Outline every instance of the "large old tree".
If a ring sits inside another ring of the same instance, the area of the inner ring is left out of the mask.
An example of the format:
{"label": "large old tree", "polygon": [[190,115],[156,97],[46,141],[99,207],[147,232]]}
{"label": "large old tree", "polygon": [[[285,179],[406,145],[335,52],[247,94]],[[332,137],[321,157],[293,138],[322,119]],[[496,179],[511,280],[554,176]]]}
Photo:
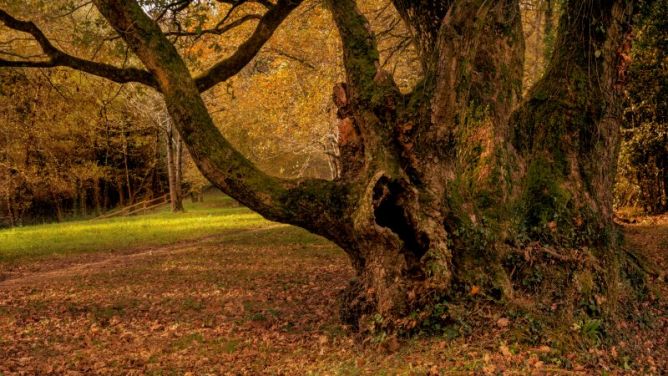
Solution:
{"label": "large old tree", "polygon": [[[333,241],[348,254],[358,276],[342,294],[342,319],[365,330],[371,322],[387,329],[408,330],[434,313],[433,307],[444,302],[457,303],[479,293],[497,302],[537,311],[545,310],[566,323],[576,315],[614,312],[621,299],[630,297],[634,258],[621,249],[612,218],[612,191],[621,119],[621,98],[630,39],[630,25],[636,0],[566,0],[560,20],[557,41],[545,74],[525,98],[521,98],[524,48],[519,0],[396,0],[392,3],[410,31],[422,66],[422,79],[410,93],[401,93],[392,76],[381,69],[376,38],[354,0],[327,0],[342,41],[346,83],[335,84],[333,99],[338,108],[340,136],[341,176],[332,181],[313,179],[288,180],[266,175],[240,154],[216,128],[200,94],[233,76],[249,63],[289,14],[300,5],[301,0],[253,1],[267,8],[254,33],[233,54],[195,77],[156,19],[134,0],[93,0],[94,5],[142,63],[145,68],[122,68],[79,58],[57,48],[36,24],[0,10],[0,19],[6,27],[33,35],[48,58],[36,61],[11,58],[0,61],[4,67],[70,67],[119,82],[140,82],[161,92],[174,123],[202,173],[218,188],[268,219],[299,226]],[[191,1],[167,2],[167,12],[185,8]],[[246,1],[221,1],[236,6]]]}

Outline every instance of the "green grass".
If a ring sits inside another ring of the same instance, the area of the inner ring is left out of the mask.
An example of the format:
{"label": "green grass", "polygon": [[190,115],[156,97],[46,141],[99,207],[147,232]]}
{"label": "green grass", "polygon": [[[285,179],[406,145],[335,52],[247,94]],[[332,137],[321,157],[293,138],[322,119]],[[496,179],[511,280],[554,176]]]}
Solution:
{"label": "green grass", "polygon": [[30,226],[10,229],[0,230],[0,264],[49,257],[105,251],[116,251],[138,247],[163,245],[228,232],[264,227],[272,223],[243,207],[236,207],[230,198],[221,194],[211,194],[204,203],[194,203],[186,202],[186,213],[171,213],[168,208],[162,208],[150,214],[137,216],[113,218],[94,221],[90,220]]}

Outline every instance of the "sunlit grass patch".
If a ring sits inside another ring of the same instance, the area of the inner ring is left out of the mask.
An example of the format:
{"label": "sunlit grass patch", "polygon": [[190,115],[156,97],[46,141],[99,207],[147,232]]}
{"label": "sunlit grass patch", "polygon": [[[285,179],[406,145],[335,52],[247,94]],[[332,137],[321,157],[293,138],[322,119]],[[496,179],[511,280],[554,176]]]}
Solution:
{"label": "sunlit grass patch", "polygon": [[167,209],[162,209],[152,214],[137,216],[48,224],[0,230],[0,263],[50,256],[59,256],[71,254],[121,250],[130,248],[162,245],[184,240],[195,239],[228,231],[244,230],[263,227],[272,224],[260,216],[243,207],[230,206],[228,197],[222,196],[204,203],[188,203],[185,213],[172,213]]}

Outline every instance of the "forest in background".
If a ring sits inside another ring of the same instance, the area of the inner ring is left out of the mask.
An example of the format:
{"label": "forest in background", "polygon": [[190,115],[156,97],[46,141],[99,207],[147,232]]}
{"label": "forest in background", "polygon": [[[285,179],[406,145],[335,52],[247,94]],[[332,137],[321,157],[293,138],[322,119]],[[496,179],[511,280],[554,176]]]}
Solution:
{"label": "forest in background", "polygon": [[[45,70],[1,68],[0,74],[0,226],[13,226],[94,216],[118,206],[125,206],[170,193],[170,182],[177,195],[196,198],[208,184],[187,155],[159,94],[135,84],[121,85],[65,68]],[[338,132],[335,107],[331,96],[331,83],[341,81],[343,73],[339,54],[340,46],[329,11],[319,2],[314,0],[290,16],[256,58],[241,73],[203,95],[217,125],[234,146],[266,172],[281,177],[315,177],[331,179],[338,177]],[[616,206],[657,214],[668,209],[668,125],[666,114],[668,63],[666,57],[668,1],[658,1],[637,23],[628,80],[627,105],[616,190]],[[95,50],[96,59],[131,64],[126,48],[118,40],[99,33],[99,17],[77,1],[53,10],[48,2],[34,2],[40,14],[52,14],[43,21],[57,37],[58,44],[71,52]],[[421,72],[407,30],[387,0],[365,1],[364,10],[379,38],[383,65],[393,72],[402,90],[410,90]],[[528,0],[522,2],[523,22],[526,43],[524,88],[528,88],[541,77],[553,46],[560,9],[559,0]],[[217,34],[204,32],[215,26],[221,4],[204,2],[166,23],[173,29],[172,37],[193,63],[203,66],[234,50],[218,43]],[[257,17],[251,6],[233,13],[225,34],[228,41],[243,40],[252,31]],[[0,28],[0,46],[16,46],[17,40],[25,40],[24,50],[11,52],[21,57],[32,56],[36,47],[29,37]],[[76,34],[58,35],[57,31],[75,27]]]}

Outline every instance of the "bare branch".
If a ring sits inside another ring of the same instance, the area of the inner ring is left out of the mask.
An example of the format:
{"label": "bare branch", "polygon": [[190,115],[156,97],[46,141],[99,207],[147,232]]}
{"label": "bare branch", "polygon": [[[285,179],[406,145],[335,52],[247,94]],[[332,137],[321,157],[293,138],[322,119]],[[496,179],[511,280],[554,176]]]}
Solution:
{"label": "bare branch", "polygon": [[400,0],[392,0],[395,7],[410,30],[413,37],[414,42],[421,57],[424,69],[428,65],[432,64],[435,57],[433,53],[437,39],[438,33],[447,12],[453,3],[453,0],[432,0],[422,1]]}
{"label": "bare branch", "polygon": [[170,10],[174,15],[175,14],[188,7],[193,0],[177,0],[173,2],[166,5],[154,18],[156,21],[160,21]]}
{"label": "bare branch", "polygon": [[304,58],[302,57],[297,56],[293,54],[280,49],[272,48],[268,48],[267,51],[272,53],[283,57],[297,62],[301,64],[310,69],[315,69],[316,67],[311,63]]}
{"label": "bare branch", "polygon": [[303,0],[279,0],[261,19],[252,35],[243,43],[239,46],[234,54],[227,58],[217,63],[195,79],[198,89],[202,92],[207,90],[218,83],[226,80],[235,75],[253,59],[279,26],[296,7],[301,4]]}
{"label": "bare branch", "polygon": [[379,68],[379,54],[375,37],[365,17],[358,8],[355,0],[328,0],[329,5],[343,44],[344,55],[343,57],[349,86],[359,95],[370,95],[376,86],[375,78]]}
{"label": "bare branch", "polygon": [[[296,7],[301,4],[303,0],[279,0],[275,5],[265,1],[253,1],[261,4],[269,9],[264,16],[248,15],[222,27],[217,27],[205,32],[212,34],[222,34],[229,30],[253,19],[260,19],[253,34],[243,43],[239,46],[234,54],[216,64],[195,79],[198,89],[203,92],[235,75],[253,59],[279,26]],[[157,82],[151,73],[145,70],[136,68],[119,68],[108,64],[95,62],[70,55],[56,48],[36,25],[32,22],[19,20],[0,9],[0,20],[13,29],[31,34],[40,45],[49,60],[41,61],[0,59],[0,66],[11,67],[22,67],[45,68],[63,66],[69,67],[112,80],[119,83],[136,82],[157,88]],[[199,33],[171,32],[166,35],[196,35]],[[172,6],[187,6],[188,1],[175,1]]]}
{"label": "bare branch", "polygon": [[65,17],[74,13],[80,9],[88,5],[91,5],[92,3],[91,1],[87,1],[83,3],[75,6],[71,9],[63,13],[47,17],[50,19],[55,19]]}
{"label": "bare branch", "polygon": [[215,27],[211,29],[207,29],[196,32],[197,31],[189,32],[179,31],[165,32],[164,34],[168,36],[200,36],[206,34],[210,34],[221,35],[252,20],[261,20],[262,16],[254,14],[249,14],[242,17],[226,25],[222,26],[222,21]]}
{"label": "bare branch", "polygon": [[249,2],[261,4],[263,6],[268,9],[272,9],[275,5],[270,2],[271,1],[265,0],[216,0],[219,2],[233,5],[233,7],[236,7],[241,5],[245,3],[251,3]]}
{"label": "bare branch", "polygon": [[18,20],[0,8],[0,21],[13,30],[24,32],[32,35],[40,46],[45,55],[49,57],[49,60],[38,61],[30,60],[14,60],[0,59],[0,67],[19,67],[42,68],[57,67],[61,66],[73,68],[88,73],[105,78],[118,83],[137,82],[156,88],[157,84],[150,72],[136,68],[120,68],[109,64],[96,62],[79,58],[68,54],[56,48],[46,36],[33,22]]}

